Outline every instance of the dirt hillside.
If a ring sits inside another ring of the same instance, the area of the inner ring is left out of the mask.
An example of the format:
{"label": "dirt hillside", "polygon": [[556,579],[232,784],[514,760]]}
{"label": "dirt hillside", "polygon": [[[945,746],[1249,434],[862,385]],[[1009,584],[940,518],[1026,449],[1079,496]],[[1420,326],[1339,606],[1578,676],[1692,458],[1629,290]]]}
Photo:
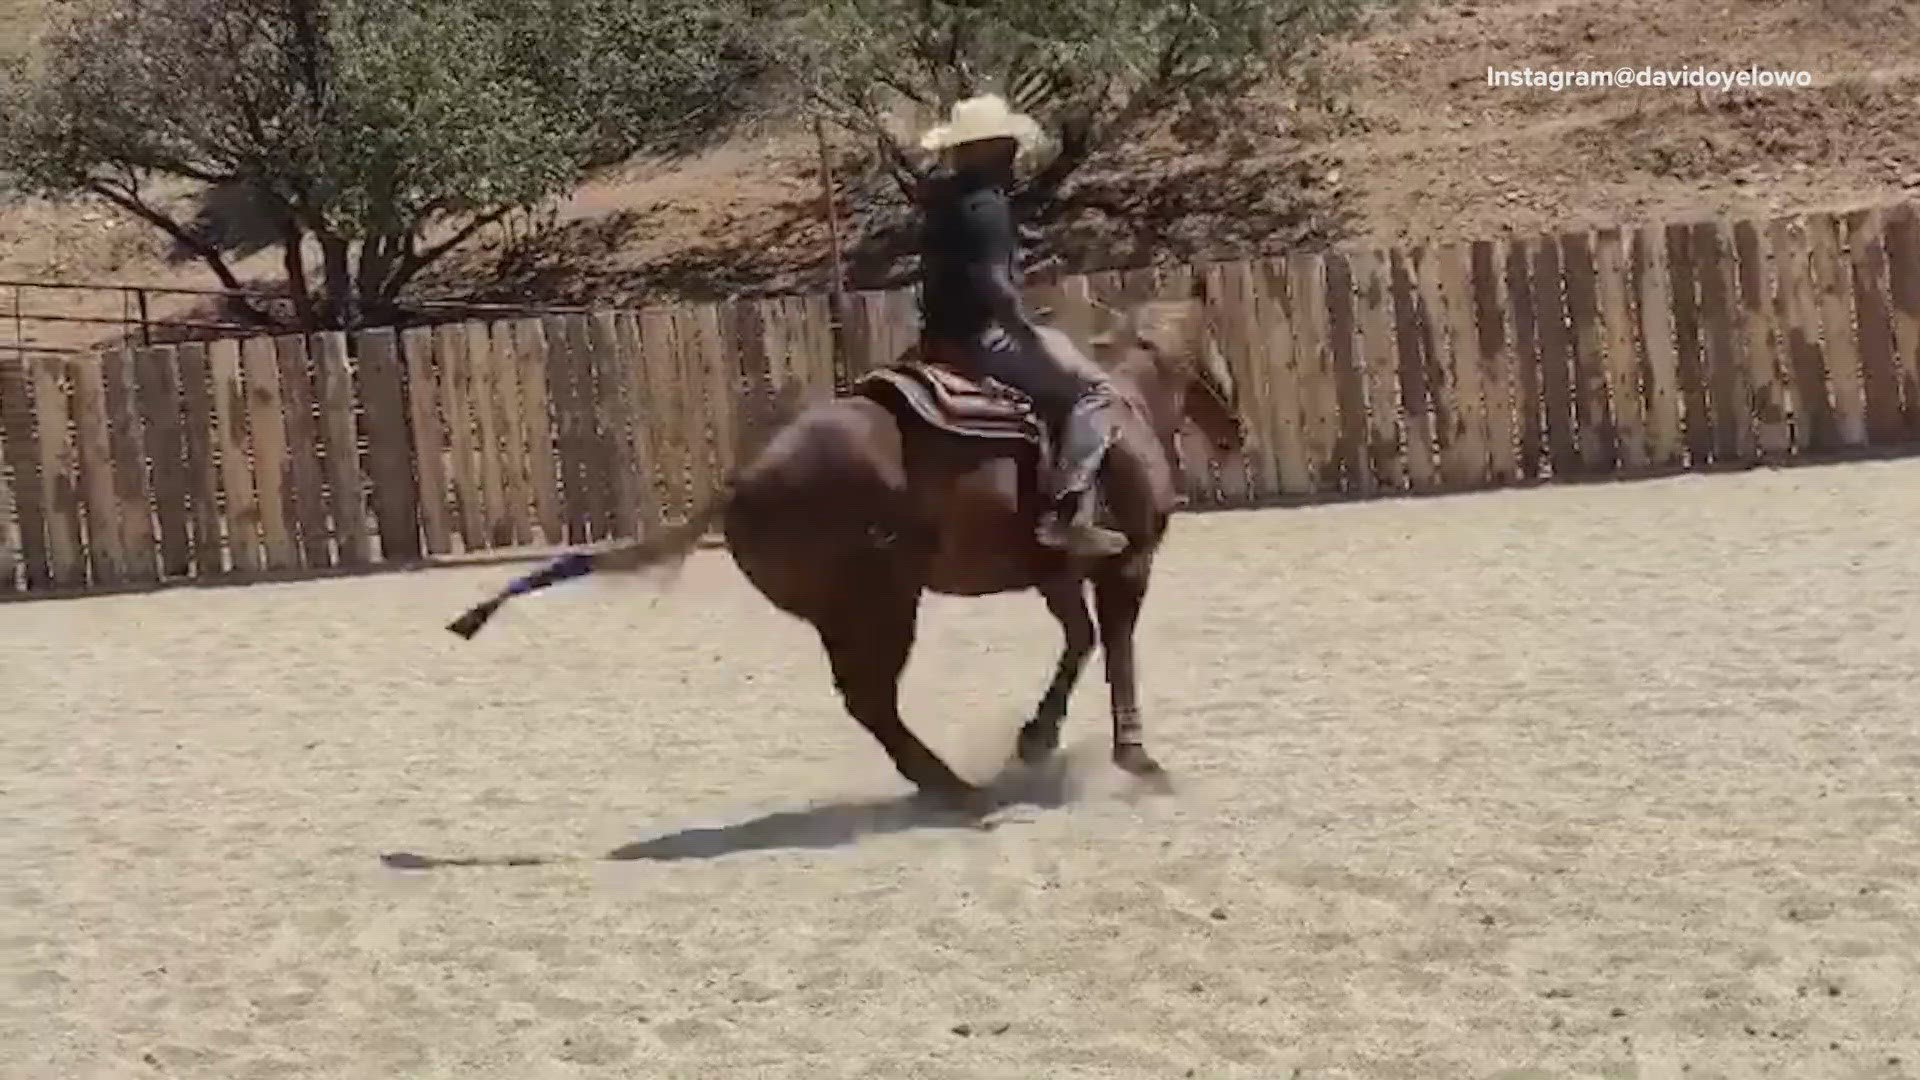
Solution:
{"label": "dirt hillside", "polygon": [[[1332,48],[1308,93],[1296,84],[1261,95],[1249,122],[1204,146],[1162,135],[1129,149],[1089,179],[1120,213],[1114,219],[1091,212],[1058,227],[1050,242],[1077,268],[1348,243],[1490,236],[1596,222],[1628,224],[1713,213],[1742,215],[1854,205],[1920,194],[1920,7],[1894,0],[1431,0],[1377,19],[1363,35]],[[819,288],[827,249],[810,140],[763,130],[674,167],[636,168],[577,190],[542,231],[502,230],[440,270],[426,286],[439,293],[497,299],[611,302]],[[197,263],[171,261],[151,232],[102,207],[15,204],[0,208],[0,278],[212,285]],[[1611,69],[1621,67],[1747,69],[1808,70],[1813,87],[1719,93],[1685,89],[1553,90],[1488,86],[1487,68]],[[36,18],[37,0],[0,0],[0,37],[20,47]],[[853,261],[857,284],[886,282],[903,264],[883,250]],[[270,251],[241,263],[264,283],[275,280],[277,259]],[[35,292],[29,305],[42,312],[84,302]],[[843,176],[845,210],[857,217],[858,175]],[[73,337],[43,324],[26,328],[39,339]]]}

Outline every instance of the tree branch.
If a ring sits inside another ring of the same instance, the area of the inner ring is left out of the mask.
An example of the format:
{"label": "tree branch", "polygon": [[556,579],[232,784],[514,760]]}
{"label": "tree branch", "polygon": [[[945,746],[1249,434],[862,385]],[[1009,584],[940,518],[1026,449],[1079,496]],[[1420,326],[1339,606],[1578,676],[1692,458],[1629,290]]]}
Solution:
{"label": "tree branch", "polygon": [[289,0],[289,11],[293,21],[298,64],[310,98],[309,105],[318,116],[324,116],[328,109],[330,95],[325,70],[328,65],[316,14],[311,0]]}
{"label": "tree branch", "polygon": [[837,101],[825,93],[814,93],[814,101],[827,120],[836,127],[863,141],[871,141],[879,163],[901,195],[911,203],[925,174],[913,161],[878,114],[878,110],[870,101],[856,100]]}
{"label": "tree branch", "polygon": [[928,108],[934,107],[935,102],[910,84],[893,73],[885,72],[874,72],[873,79],[876,84],[890,90],[917,105]]}
{"label": "tree branch", "polygon": [[386,279],[398,257],[399,240],[391,232],[378,232],[365,237],[362,241],[355,273],[355,282],[359,295],[359,303],[363,312],[368,312],[379,297],[379,287]]}
{"label": "tree branch", "polygon": [[1067,180],[1090,160],[1096,148],[1094,121],[1083,111],[1081,115],[1069,119],[1062,124],[1060,134],[1061,149],[1057,155],[1023,185],[1014,195],[1015,203],[1029,211],[1040,210],[1043,218],[1052,217],[1045,209],[1057,200]]}
{"label": "tree branch", "polygon": [[[103,179],[95,178],[83,184],[86,190],[157,228],[198,257],[206,264],[224,288],[237,294],[245,292],[245,287],[232,270],[219,251],[163,212],[149,205],[130,187],[123,188]],[[263,327],[278,326],[278,320],[256,307],[242,296],[229,298],[244,320]]]}
{"label": "tree branch", "polygon": [[[277,143],[269,138],[256,101],[236,85],[230,100],[239,116],[242,127],[251,141],[256,154],[249,154],[243,151],[235,152],[236,162],[252,157],[256,165],[261,164],[258,151],[265,150],[269,161],[276,157],[271,152],[277,148]],[[220,20],[219,25],[223,31],[228,58],[233,60],[243,54],[245,45],[233,36],[230,20]],[[264,190],[273,178],[271,169],[256,169],[259,175],[253,179]]]}
{"label": "tree branch", "polygon": [[210,185],[231,183],[242,179],[242,175],[236,170],[216,171],[189,163],[181,158],[152,152],[147,148],[116,144],[106,148],[88,147],[87,152],[104,166],[117,168],[130,172],[156,173]]}
{"label": "tree branch", "polygon": [[407,283],[423,269],[469,239],[482,229],[499,221],[512,211],[513,206],[497,208],[475,217],[442,242],[423,249],[416,248],[413,238],[409,237],[403,254],[396,260],[388,280],[382,283],[379,300],[391,301]]}
{"label": "tree branch", "polygon": [[312,301],[310,286],[307,278],[303,251],[304,233],[299,224],[292,216],[283,213],[280,218],[283,267],[287,278],[288,290],[293,300],[300,329],[309,332],[318,328],[318,321]]}
{"label": "tree branch", "polygon": [[1122,219],[1128,216],[1129,209],[1117,199],[1077,190],[1074,194],[1057,200],[1056,204],[1063,213],[1079,210],[1094,210],[1110,218]]}

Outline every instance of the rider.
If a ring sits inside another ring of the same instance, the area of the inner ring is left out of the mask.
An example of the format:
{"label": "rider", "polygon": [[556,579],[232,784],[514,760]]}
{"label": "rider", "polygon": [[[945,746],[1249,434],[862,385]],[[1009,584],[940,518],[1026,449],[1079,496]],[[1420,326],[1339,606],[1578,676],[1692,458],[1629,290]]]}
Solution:
{"label": "rider", "polygon": [[1115,434],[1112,392],[1104,371],[1081,354],[1061,333],[1041,334],[1025,307],[1020,290],[1019,239],[1008,194],[1018,155],[1038,141],[1041,131],[1033,119],[1011,111],[1002,97],[987,94],[955,103],[947,122],[925,132],[920,145],[941,155],[942,164],[921,189],[922,336],[930,354],[953,353],[975,376],[988,376],[1025,392],[1060,434],[1048,490],[1055,503],[1043,516],[1036,536],[1042,544],[1076,555],[1107,556],[1125,549],[1126,537],[1094,524],[1093,483]]}

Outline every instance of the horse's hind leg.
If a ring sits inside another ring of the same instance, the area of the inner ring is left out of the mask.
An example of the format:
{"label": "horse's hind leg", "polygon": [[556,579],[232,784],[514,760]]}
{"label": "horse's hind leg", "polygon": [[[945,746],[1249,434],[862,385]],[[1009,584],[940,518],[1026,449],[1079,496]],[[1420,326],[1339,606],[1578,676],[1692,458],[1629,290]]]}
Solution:
{"label": "horse's hind leg", "polygon": [[1134,632],[1147,589],[1151,563],[1151,553],[1115,561],[1102,568],[1094,578],[1094,596],[1107,679],[1110,688],[1113,730],[1113,760],[1122,770],[1139,777],[1165,783],[1165,771],[1144,747],[1144,727],[1140,719],[1134,653]]}
{"label": "horse's hind leg", "polygon": [[986,809],[986,795],[960,778],[905,726],[898,709],[898,685],[914,640],[920,592],[917,584],[898,581],[880,584],[867,579],[857,596],[850,594],[831,616],[815,624],[831,664],[835,683],[850,714],[875,737],[903,777],[927,795],[959,808],[977,811]]}
{"label": "horse's hind leg", "polygon": [[1020,730],[1017,742],[1018,756],[1027,764],[1037,764],[1057,750],[1060,742],[1060,726],[1066,714],[1073,689],[1096,642],[1095,626],[1087,610],[1083,581],[1077,575],[1052,580],[1040,589],[1049,609],[1064,630],[1064,645],[1051,681],[1032,718]]}

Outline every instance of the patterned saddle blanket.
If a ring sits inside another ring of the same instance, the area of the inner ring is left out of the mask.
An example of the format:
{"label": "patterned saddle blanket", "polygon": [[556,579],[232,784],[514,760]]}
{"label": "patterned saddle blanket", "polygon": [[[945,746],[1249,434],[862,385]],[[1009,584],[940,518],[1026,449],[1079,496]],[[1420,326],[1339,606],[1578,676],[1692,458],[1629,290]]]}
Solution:
{"label": "patterned saddle blanket", "polygon": [[912,354],[893,364],[867,372],[855,382],[852,393],[902,405],[928,425],[943,432],[963,437],[1022,441],[1037,447],[1041,461],[1050,460],[1050,432],[1025,394],[996,380],[970,378],[940,363],[928,362]]}

